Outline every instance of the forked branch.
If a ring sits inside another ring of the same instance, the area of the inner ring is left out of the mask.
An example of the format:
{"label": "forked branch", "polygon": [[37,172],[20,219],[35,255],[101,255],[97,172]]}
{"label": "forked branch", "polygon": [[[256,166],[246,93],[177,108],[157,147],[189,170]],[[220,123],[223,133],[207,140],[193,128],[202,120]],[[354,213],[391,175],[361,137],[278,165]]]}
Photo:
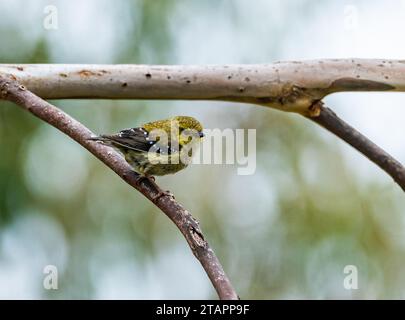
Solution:
{"label": "forked branch", "polygon": [[317,115],[309,118],[337,136],[349,144],[377,165],[392,177],[397,184],[405,191],[405,169],[403,165],[393,157],[381,148],[337,116],[332,110],[327,107],[323,106],[321,102],[319,102],[313,106],[317,109]]}
{"label": "forked branch", "polygon": [[[60,110],[38,97],[45,99],[80,98],[133,99],[167,99],[210,100],[252,103],[287,111],[296,112],[309,118],[351,145],[389,174],[405,192],[405,170],[402,164],[339,118],[329,109],[322,106],[321,100],[329,94],[337,92],[360,91],[398,91],[405,92],[405,60],[357,59],[330,59],[328,60],[296,61],[258,65],[188,66],[118,65],[0,65],[0,97],[16,103],[68,135],[90,151],[132,186],[141,192],[152,201],[160,191],[147,181],[137,184],[136,176],[129,166],[117,153],[102,145],[86,140],[91,134],[90,130]],[[222,299],[237,299],[236,294],[216,257],[205,240],[197,223],[185,209],[173,199],[168,196],[162,196],[155,203],[176,225],[184,235],[194,254],[200,261]]]}

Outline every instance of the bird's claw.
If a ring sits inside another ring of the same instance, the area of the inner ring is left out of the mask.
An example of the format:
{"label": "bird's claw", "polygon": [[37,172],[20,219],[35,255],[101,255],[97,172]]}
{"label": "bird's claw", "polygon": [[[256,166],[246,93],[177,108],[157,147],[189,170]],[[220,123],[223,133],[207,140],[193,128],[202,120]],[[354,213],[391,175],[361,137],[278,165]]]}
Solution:
{"label": "bird's claw", "polygon": [[139,175],[138,175],[136,179],[136,183],[138,186],[143,182],[141,181],[147,180],[153,184],[155,184],[155,178],[153,176]]}
{"label": "bird's claw", "polygon": [[153,196],[152,199],[152,200],[156,202],[159,199],[164,196],[168,196],[172,198],[173,199],[175,199],[174,195],[169,191],[168,190],[166,191],[159,190],[157,194],[158,195]]}
{"label": "bird's claw", "polygon": [[159,199],[164,196],[168,196],[173,199],[175,199],[174,195],[169,191],[162,191],[157,184],[156,185],[155,178],[152,176],[144,175],[140,175],[137,177],[136,184],[139,185],[140,185],[143,180],[147,180],[156,188],[157,192],[157,194],[156,195],[151,197],[152,201],[156,202]]}

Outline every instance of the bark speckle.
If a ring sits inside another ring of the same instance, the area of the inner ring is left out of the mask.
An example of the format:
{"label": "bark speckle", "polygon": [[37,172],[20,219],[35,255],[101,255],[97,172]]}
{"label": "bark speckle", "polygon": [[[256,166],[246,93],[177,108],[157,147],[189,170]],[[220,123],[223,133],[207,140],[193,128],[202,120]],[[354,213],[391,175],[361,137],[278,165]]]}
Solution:
{"label": "bark speckle", "polygon": [[82,70],[77,73],[82,77],[89,77],[93,75],[98,75],[94,72],[89,70]]}

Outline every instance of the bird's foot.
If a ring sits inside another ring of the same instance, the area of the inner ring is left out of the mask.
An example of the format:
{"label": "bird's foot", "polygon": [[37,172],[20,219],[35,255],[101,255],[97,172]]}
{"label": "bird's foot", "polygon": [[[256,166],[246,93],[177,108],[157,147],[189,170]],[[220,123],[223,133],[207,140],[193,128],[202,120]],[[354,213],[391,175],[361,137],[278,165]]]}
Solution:
{"label": "bird's foot", "polygon": [[139,175],[141,174],[137,175],[136,182],[137,185],[139,186],[144,180],[148,180],[150,182],[154,182],[154,178],[152,181],[151,177],[144,175]]}
{"label": "bird's foot", "polygon": [[142,181],[146,180],[155,188],[157,193],[156,195],[151,197],[152,201],[156,202],[158,199],[164,196],[168,196],[174,199],[174,195],[169,191],[162,191],[158,185],[156,184],[155,179],[153,176],[145,175],[140,175],[137,177],[136,184],[139,185],[143,182]]}
{"label": "bird's foot", "polygon": [[136,179],[136,183],[138,186],[143,182],[141,181],[147,180],[156,187],[155,177],[151,176],[143,175],[144,174],[139,174]]}
{"label": "bird's foot", "polygon": [[159,190],[157,194],[158,195],[153,196],[152,199],[155,202],[159,199],[164,196],[168,196],[173,199],[175,199],[174,195],[169,191],[168,190],[166,191]]}

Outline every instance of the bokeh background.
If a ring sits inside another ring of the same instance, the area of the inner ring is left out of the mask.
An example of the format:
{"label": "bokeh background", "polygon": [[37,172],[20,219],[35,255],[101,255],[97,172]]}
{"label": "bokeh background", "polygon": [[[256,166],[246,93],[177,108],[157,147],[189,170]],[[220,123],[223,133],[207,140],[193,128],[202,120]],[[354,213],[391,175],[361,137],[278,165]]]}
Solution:
{"label": "bokeh background", "polygon": [[[219,102],[76,100],[52,101],[96,132],[112,132],[153,120],[180,114],[198,117],[207,128],[257,128],[257,170],[253,176],[237,176],[237,165],[195,165],[174,176],[159,178],[158,182],[173,193],[197,218],[241,297],[253,299],[364,299],[405,298],[405,196],[387,175],[357,152],[327,132],[301,117],[257,106]],[[178,231],[162,213],[81,147],[56,130],[9,103],[0,102],[0,298],[57,299],[146,299],[217,298],[208,279]],[[187,1],[183,0],[123,1],[28,1],[0,0],[0,63],[99,63],[200,64],[267,63],[279,60],[330,58],[404,58],[405,1],[271,1],[259,0]],[[400,160],[405,163],[404,135],[405,93],[345,93],[328,97],[327,102],[337,113]],[[59,290],[45,290],[43,269],[47,265],[56,265],[59,273]],[[355,265],[358,269],[358,290],[346,290],[343,285],[345,265]],[[46,30],[43,26],[45,5],[55,5],[58,10],[58,30]]]}

